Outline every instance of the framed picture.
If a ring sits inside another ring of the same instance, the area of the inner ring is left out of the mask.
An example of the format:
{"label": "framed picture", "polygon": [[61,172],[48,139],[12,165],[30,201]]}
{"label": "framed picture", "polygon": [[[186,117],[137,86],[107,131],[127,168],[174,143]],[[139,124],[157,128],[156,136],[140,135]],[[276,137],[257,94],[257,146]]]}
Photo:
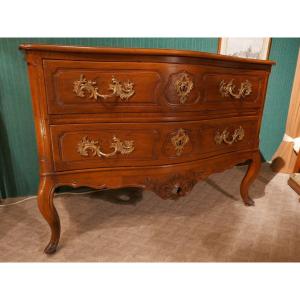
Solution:
{"label": "framed picture", "polygon": [[242,57],[247,58],[260,59],[265,60],[269,58],[269,55],[271,43],[271,38],[219,38],[218,53],[221,54]]}

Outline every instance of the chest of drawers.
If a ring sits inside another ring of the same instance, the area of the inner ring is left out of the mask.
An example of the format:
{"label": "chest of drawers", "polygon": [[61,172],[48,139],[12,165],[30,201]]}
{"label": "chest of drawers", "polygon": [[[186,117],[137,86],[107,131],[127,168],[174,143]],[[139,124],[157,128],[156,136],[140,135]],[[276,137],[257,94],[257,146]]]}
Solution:
{"label": "chest of drawers", "polygon": [[259,171],[260,162],[259,145],[259,133],[268,79],[273,62],[238,58],[191,51],[78,47],[42,45],[20,45],[25,52],[28,65],[40,164],[40,186],[38,196],[39,209],[51,228],[51,239],[44,252],[51,253],[56,251],[60,235],[60,220],[53,202],[53,194],[56,187],[64,185],[76,187],[85,186],[96,188],[115,188],[133,186],[152,190],[162,198],[176,198],[186,195],[198,181],[215,172],[219,172],[245,161],[249,161],[249,168],[241,184],[241,195],[245,205],[254,205],[253,201],[248,195],[249,186]]}

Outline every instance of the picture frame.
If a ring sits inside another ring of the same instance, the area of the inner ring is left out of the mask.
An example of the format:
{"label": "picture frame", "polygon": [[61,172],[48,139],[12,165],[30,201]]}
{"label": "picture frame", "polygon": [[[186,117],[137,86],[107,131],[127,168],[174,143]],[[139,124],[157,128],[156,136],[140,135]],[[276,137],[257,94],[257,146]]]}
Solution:
{"label": "picture frame", "polygon": [[219,38],[218,45],[218,54],[220,54],[248,58],[265,60],[269,59],[272,38]]}

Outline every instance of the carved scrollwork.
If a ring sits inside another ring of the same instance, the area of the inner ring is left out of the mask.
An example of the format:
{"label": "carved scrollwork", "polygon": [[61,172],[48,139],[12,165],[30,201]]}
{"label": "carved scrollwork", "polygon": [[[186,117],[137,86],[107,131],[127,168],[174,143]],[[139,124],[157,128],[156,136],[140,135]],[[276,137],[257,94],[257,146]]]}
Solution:
{"label": "carved scrollwork", "polygon": [[105,95],[100,93],[95,81],[87,80],[84,75],[80,74],[80,79],[73,82],[73,91],[77,96],[83,98],[88,97],[97,101],[98,97],[104,99],[115,96],[121,99],[121,101],[125,101],[129,99],[135,92],[133,83],[129,81],[122,83],[113,76],[110,84],[109,85],[108,90],[112,91],[112,93]]}
{"label": "carved scrollwork", "polygon": [[193,88],[194,85],[192,81],[187,73],[184,72],[180,74],[178,79],[175,82],[175,89],[179,98],[180,103],[183,104],[187,101],[187,97]]}
{"label": "carved scrollwork", "polygon": [[223,80],[220,82],[220,86],[219,90],[222,96],[225,97],[229,97],[230,95],[236,99],[239,99],[244,98],[252,93],[252,84],[247,80],[246,79],[243,83],[242,81],[240,88],[239,88],[236,93],[236,87],[234,83],[234,78],[227,83]]}
{"label": "carved scrollwork", "polygon": [[193,188],[197,182],[198,178],[202,176],[200,172],[189,172],[185,174],[176,174],[172,176],[165,181],[161,182],[157,180],[149,178],[145,179],[145,184],[146,188],[151,190],[157,194],[157,195],[163,199],[177,199],[188,194]]}
{"label": "carved scrollwork", "polygon": [[219,130],[216,132],[215,139],[216,144],[220,144],[223,142],[229,145],[230,145],[238,141],[244,140],[243,139],[245,135],[244,130],[241,125],[239,128],[235,129],[231,137],[232,138],[229,138],[230,132],[226,129],[221,132]]}
{"label": "carved scrollwork", "polygon": [[178,155],[179,157],[182,153],[184,149],[184,147],[189,141],[190,140],[188,135],[187,134],[184,129],[180,128],[177,132],[171,139],[171,141],[175,149],[177,157]]}
{"label": "carved scrollwork", "polygon": [[105,153],[101,151],[101,146],[99,145],[99,141],[95,141],[91,139],[88,139],[85,135],[82,139],[78,144],[77,148],[77,152],[82,156],[89,156],[89,154],[92,156],[96,156],[96,155],[100,157],[104,156],[105,157],[110,157],[115,155],[118,153],[125,154],[129,154],[134,151],[134,142],[132,141],[126,141],[122,142],[118,138],[114,136],[112,140],[113,140],[110,147],[114,150],[113,151],[109,153]]}

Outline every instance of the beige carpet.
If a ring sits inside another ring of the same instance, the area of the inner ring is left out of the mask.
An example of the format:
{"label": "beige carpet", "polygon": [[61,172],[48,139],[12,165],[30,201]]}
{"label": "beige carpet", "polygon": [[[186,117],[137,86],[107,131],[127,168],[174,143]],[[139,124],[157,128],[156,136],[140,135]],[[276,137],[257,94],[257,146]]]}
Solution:
{"label": "beige carpet", "polygon": [[[112,191],[102,191],[87,195],[65,195],[57,197],[55,201],[62,222],[62,234],[58,252],[50,257],[42,253],[50,235],[48,226],[39,213],[34,199],[16,205],[0,208],[0,262],[32,262],[36,261],[55,262],[82,262],[86,261],[113,262],[222,262],[229,261],[233,262],[246,261],[258,262],[263,261],[300,261],[300,205],[297,194],[286,184],[288,176],[283,174],[274,175],[265,163],[259,177],[252,186],[251,194],[256,201],[256,207],[244,207],[239,194],[239,185],[246,167],[237,167],[222,173],[213,175],[207,180],[197,184],[190,195],[176,201],[159,199],[153,192],[128,189]],[[16,199],[7,199],[6,204]]]}

